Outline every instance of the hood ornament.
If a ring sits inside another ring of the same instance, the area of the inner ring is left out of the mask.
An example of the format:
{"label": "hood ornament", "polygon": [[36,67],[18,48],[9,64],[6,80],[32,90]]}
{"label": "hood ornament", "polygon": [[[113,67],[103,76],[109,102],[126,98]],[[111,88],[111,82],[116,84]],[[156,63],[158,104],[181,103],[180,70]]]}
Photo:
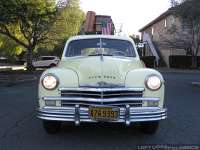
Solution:
{"label": "hood ornament", "polygon": [[104,60],[103,53],[102,55],[101,53],[100,59],[103,63]]}

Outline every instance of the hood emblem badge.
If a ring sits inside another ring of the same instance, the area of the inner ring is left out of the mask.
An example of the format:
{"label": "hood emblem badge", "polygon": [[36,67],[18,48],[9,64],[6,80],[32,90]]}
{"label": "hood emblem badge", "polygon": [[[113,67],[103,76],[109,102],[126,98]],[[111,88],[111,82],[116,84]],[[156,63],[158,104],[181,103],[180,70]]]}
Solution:
{"label": "hood emblem badge", "polygon": [[89,76],[89,79],[102,79],[100,78],[109,79],[116,79],[116,77],[114,76],[109,76],[103,75],[105,76]]}
{"label": "hood emblem badge", "polygon": [[[92,84],[79,85],[82,87],[86,87],[99,88],[119,88],[120,87],[121,88],[125,86],[121,84],[110,83],[102,81],[99,82]],[[101,96],[101,98],[103,98],[103,94],[102,96],[103,92],[102,91]]]}

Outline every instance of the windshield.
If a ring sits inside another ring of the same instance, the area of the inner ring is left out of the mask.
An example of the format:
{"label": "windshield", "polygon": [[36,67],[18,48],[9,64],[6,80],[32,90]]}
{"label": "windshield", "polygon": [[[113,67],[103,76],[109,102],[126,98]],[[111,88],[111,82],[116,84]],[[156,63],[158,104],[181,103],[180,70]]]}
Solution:
{"label": "windshield", "polygon": [[94,39],[84,39],[71,41],[68,46],[67,49],[65,56],[67,57],[82,56],[97,56],[101,55],[110,56],[118,56],[131,57],[135,57],[135,53],[134,48],[131,42],[123,40],[113,39],[109,39],[98,38]]}

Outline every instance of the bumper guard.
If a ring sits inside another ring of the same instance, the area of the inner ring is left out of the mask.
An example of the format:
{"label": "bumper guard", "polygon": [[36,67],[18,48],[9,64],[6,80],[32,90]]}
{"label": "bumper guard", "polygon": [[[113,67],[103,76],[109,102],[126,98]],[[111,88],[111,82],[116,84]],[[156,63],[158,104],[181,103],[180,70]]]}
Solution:
{"label": "bumper guard", "polygon": [[[74,106],[68,107],[45,107],[41,109],[38,109],[38,118],[45,120],[60,121],[73,122],[76,124],[74,125],[78,125],[82,122],[96,122],[96,121],[91,119],[89,115],[89,108],[84,106],[79,105],[75,105],[75,108]],[[158,107],[131,107],[128,105],[124,106],[126,107],[120,107],[120,115],[118,120],[116,121],[110,121],[112,122],[125,123],[126,125],[130,125],[130,123],[137,122],[151,121],[155,121],[162,120],[167,118],[167,109],[162,109]]]}

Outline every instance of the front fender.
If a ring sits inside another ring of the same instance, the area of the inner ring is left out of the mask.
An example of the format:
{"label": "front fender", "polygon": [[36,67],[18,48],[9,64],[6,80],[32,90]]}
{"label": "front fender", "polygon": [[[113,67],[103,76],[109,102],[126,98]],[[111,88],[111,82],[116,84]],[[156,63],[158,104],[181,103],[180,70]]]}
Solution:
{"label": "front fender", "polygon": [[[47,96],[60,96],[59,90],[57,90],[61,87],[77,87],[79,86],[78,81],[78,76],[76,72],[70,69],[62,68],[53,68],[46,70],[41,76],[39,82],[38,93],[40,106],[44,106],[44,100],[43,102],[42,97]],[[43,75],[50,74],[48,73],[53,74],[58,78],[59,82],[59,84],[57,88],[53,90],[48,90],[43,87],[41,83],[42,79],[45,76]]]}
{"label": "front fender", "polygon": [[[160,98],[159,107],[163,108],[164,102],[164,91],[165,89],[164,80],[161,74],[157,71],[153,69],[141,68],[143,69],[135,69],[128,72],[126,76],[125,82],[125,86],[128,87],[141,87],[145,89],[143,97],[155,97]],[[145,85],[146,78],[150,75],[152,75],[153,74],[157,75],[161,78],[162,84],[162,85],[160,89],[156,91],[152,91],[148,89]]]}

